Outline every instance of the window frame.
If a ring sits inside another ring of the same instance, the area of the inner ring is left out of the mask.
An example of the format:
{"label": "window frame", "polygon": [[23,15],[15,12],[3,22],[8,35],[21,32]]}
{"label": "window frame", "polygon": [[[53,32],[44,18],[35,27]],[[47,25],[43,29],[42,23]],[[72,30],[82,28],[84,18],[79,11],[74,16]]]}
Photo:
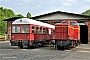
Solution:
{"label": "window frame", "polygon": [[36,34],[39,34],[39,30],[40,30],[39,26],[36,26]]}
{"label": "window frame", "polygon": [[40,27],[40,34],[43,34],[43,29],[44,28]]}
{"label": "window frame", "polygon": [[47,27],[45,29],[45,34],[49,34],[49,31]]}
{"label": "window frame", "polygon": [[36,33],[35,32],[35,26],[32,26],[31,31],[32,34]]}
{"label": "window frame", "polygon": [[67,24],[67,22],[62,22],[62,24]]}
{"label": "window frame", "polygon": [[[26,33],[30,33],[30,26],[28,25],[22,25],[21,28],[21,33]],[[25,28],[28,27],[28,30]],[[24,26],[24,30],[23,28]],[[22,29],[23,29],[23,30],[22,31]],[[23,32],[23,31],[24,31],[25,32]],[[29,32],[27,32],[27,31],[28,31]]]}
{"label": "window frame", "polygon": [[[75,26],[78,26],[77,22],[70,22],[70,23],[70,25]],[[77,23],[74,25],[75,24],[71,24],[72,23]]]}
{"label": "window frame", "polygon": [[[12,26],[12,33],[21,33],[20,26],[16,25]],[[17,28],[17,27],[19,27],[19,31]],[[18,30],[19,32],[16,31]],[[14,26],[14,30],[13,28]]]}
{"label": "window frame", "polygon": [[43,34],[45,34],[45,26],[43,29]]}

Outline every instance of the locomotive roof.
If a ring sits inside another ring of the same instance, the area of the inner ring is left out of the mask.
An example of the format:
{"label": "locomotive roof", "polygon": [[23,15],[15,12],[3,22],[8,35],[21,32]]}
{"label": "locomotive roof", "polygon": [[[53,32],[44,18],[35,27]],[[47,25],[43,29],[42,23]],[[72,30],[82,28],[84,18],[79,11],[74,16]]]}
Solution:
{"label": "locomotive roof", "polygon": [[11,24],[33,24],[43,26],[52,28],[56,28],[54,27],[56,26],[52,25],[38,21],[32,19],[26,18],[19,18],[21,19],[17,19]]}
{"label": "locomotive roof", "polygon": [[84,23],[79,23],[79,25],[87,25]]}

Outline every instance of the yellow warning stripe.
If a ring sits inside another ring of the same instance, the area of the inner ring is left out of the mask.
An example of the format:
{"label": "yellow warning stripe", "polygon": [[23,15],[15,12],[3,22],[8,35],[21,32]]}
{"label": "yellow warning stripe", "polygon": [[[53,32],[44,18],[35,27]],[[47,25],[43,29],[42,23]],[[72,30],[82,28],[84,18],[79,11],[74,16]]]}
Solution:
{"label": "yellow warning stripe", "polygon": [[80,28],[74,28],[72,29],[76,29],[80,30]]}
{"label": "yellow warning stripe", "polygon": [[73,28],[73,26],[68,26],[69,28]]}
{"label": "yellow warning stripe", "polygon": [[65,27],[69,27],[67,26],[56,26],[56,28]]}
{"label": "yellow warning stripe", "polygon": [[56,28],[65,27],[76,29],[80,30],[80,28],[75,28],[72,26],[55,26]]}
{"label": "yellow warning stripe", "polygon": [[56,28],[59,27],[57,28],[62,27],[66,27],[73,28],[73,26],[55,26]]}

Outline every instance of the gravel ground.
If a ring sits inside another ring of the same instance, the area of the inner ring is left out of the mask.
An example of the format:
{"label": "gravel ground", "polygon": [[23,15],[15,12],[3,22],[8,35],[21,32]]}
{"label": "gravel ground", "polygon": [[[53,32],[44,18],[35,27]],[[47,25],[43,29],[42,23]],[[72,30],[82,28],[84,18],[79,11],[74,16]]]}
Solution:
{"label": "gravel ground", "polygon": [[89,58],[90,54],[90,43],[88,44],[82,44],[78,46],[77,47],[72,49],[73,50],[55,50],[54,47],[50,46],[46,46],[38,48],[26,49],[28,48],[23,49],[19,49],[21,48],[11,46],[9,41],[3,41],[5,42],[0,42],[0,60],[90,60],[90,56]]}

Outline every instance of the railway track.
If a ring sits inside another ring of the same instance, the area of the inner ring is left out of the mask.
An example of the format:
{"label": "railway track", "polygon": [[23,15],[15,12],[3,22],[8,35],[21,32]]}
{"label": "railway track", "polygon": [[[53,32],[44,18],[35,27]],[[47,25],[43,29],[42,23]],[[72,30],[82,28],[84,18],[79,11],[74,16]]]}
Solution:
{"label": "railway track", "polygon": [[33,60],[33,58],[39,58],[45,56],[52,55],[54,56],[52,56],[47,60],[52,60],[58,56],[65,53],[65,51],[60,52],[62,53],[58,53],[54,55],[53,54],[57,51],[53,50],[54,51],[51,50],[50,52],[46,52],[41,54],[36,55],[26,59],[24,60]]}

